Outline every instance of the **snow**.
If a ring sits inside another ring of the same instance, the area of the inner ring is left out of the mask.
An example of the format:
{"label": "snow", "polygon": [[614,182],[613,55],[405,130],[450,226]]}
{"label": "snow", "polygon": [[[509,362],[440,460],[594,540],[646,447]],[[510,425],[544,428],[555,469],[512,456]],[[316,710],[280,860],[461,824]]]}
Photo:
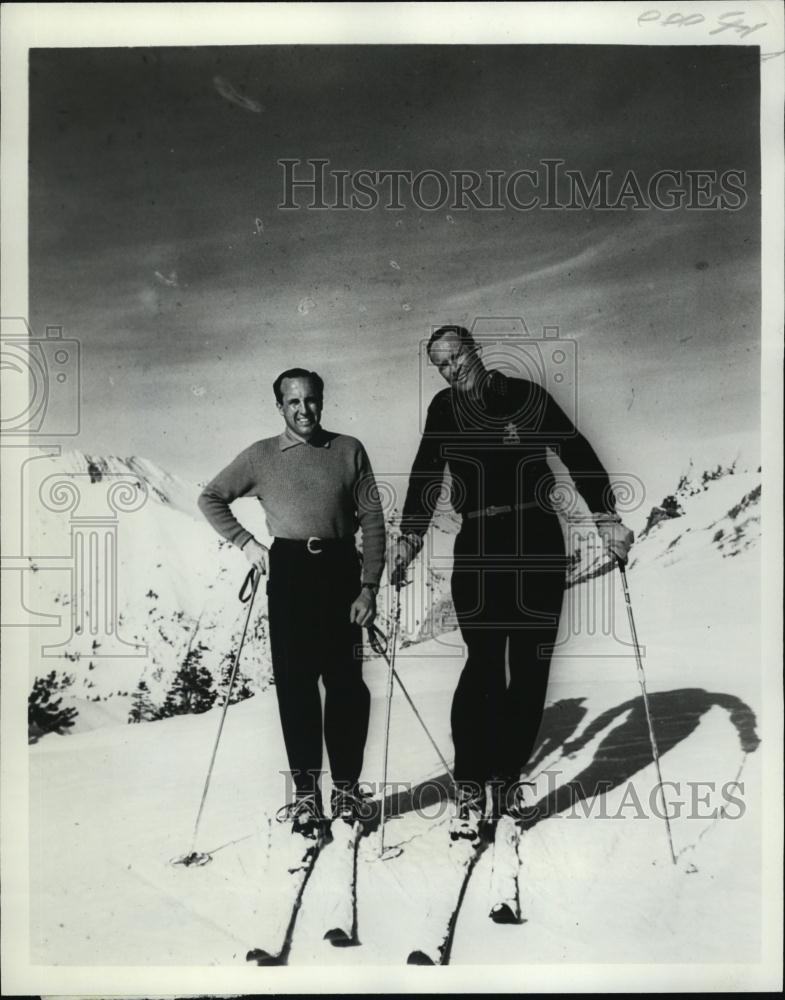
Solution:
{"label": "snow", "polygon": [[[710,482],[706,489],[682,491],[683,516],[659,523],[634,549],[628,579],[666,784],[677,865],[671,863],[665,823],[649,806],[657,781],[640,704],[640,690],[619,574],[600,574],[570,589],[548,693],[550,735],[567,730],[535,760],[541,801],[554,789],[559,805],[520,837],[522,924],[498,925],[489,920],[493,849],[483,852],[469,881],[453,939],[451,965],[526,966],[566,963],[739,963],[740,972],[760,961],[762,935],[762,749],[777,736],[761,730],[762,692],[759,601],[760,557],[755,499],[735,518],[729,512],[760,483],[755,473],[734,473]],[[214,857],[205,867],[172,866],[170,860],[190,850],[194,822],[220,710],[129,726],[119,724],[108,702],[93,703],[80,733],[47,736],[30,748],[31,956],[33,963],[61,966],[245,967],[244,955],[276,913],[286,832],[271,817],[286,798],[286,762],[273,688],[261,688],[254,698],[230,707],[196,846]],[[398,858],[378,860],[378,831],[361,841],[358,864],[358,947],[336,949],[322,939],[325,906],[330,895],[329,866],[315,865],[295,927],[288,965],[298,968],[396,966],[433,931],[433,915],[450,891],[446,803],[436,801],[419,815],[409,810],[388,822],[387,843],[404,847]],[[145,520],[147,577],[142,562],[123,586],[158,588],[152,568],[167,545],[182,552],[169,566],[194,566],[173,581],[155,607],[169,619],[178,607],[206,615],[216,632],[213,651],[228,639],[239,612],[222,591],[205,598],[206,580],[237,575],[236,553],[224,553],[196,521],[185,531],[182,511],[150,507]],[[402,649],[397,669],[439,745],[450,761],[449,704],[463,661],[458,634],[447,633]],[[413,786],[442,777],[443,767],[397,688],[392,711],[390,779]],[[373,702],[363,780],[380,780],[386,666],[374,656],[364,669]],[[616,776],[618,784],[597,800],[565,808],[557,790],[582,777]],[[584,617],[592,596],[614,610],[610,635]],[[744,520],[732,558],[713,541],[717,528]],[[219,557],[210,573],[195,555],[203,544]],[[742,781],[735,807],[722,790]],[[584,612],[579,629],[572,628],[579,605]],[[596,732],[582,735],[606,711]]]}

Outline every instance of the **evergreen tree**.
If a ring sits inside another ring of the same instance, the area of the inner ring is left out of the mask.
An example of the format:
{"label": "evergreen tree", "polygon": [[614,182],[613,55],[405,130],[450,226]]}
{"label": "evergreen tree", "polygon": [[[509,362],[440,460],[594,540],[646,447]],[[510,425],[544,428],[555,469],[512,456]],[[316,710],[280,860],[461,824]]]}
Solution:
{"label": "evergreen tree", "polygon": [[210,671],[201,664],[202,654],[209,649],[200,642],[195,646],[189,648],[181,665],[174,677],[165,699],[161,712],[162,717],[186,714],[199,714],[211,708],[217,696]]}
{"label": "evergreen tree", "polygon": [[133,694],[131,709],[128,720],[129,723],[139,723],[145,721],[150,721],[160,718],[159,711],[153,703],[148,686],[144,680],[140,679],[139,683]]}
{"label": "evergreen tree", "polygon": [[62,734],[74,725],[74,721],[79,713],[75,707],[62,708],[62,696],[54,697],[59,692],[69,686],[68,676],[59,681],[53,669],[45,678],[35,678],[33,688],[28,697],[28,743],[36,743],[44,734],[52,732]]}
{"label": "evergreen tree", "polygon": [[[254,691],[250,679],[242,671],[239,665],[228,704],[234,704],[254,696]],[[236,651],[231,651],[224,656],[221,667],[219,686],[219,693],[222,705],[225,701],[230,682]]]}

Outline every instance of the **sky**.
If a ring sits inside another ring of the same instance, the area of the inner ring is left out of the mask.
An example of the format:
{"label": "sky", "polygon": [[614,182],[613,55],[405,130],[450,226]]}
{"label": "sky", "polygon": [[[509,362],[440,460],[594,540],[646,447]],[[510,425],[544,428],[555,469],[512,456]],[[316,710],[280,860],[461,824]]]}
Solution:
{"label": "sky", "polygon": [[[637,474],[656,503],[688,464],[754,453],[760,414],[760,186],[757,52],[736,47],[551,46],[297,46],[34,50],[30,53],[30,310],[35,332],[55,323],[82,344],[82,431],[68,443],[90,453],[143,456],[188,479],[205,482],[247,445],[281,429],[270,385],[279,371],[295,365],[318,370],[326,382],[324,425],[362,438],[378,474],[405,478],[416,448],[423,405],[444,383],[423,363],[421,344],[435,326],[451,321],[471,326],[477,317],[521,317],[531,342],[540,342],[543,327],[558,327],[572,375],[552,390],[596,448],[611,474]],[[657,170],[744,170],[746,201],[739,209],[641,209],[423,210],[405,196],[403,210],[283,210],[283,159],[327,159],[331,170],[535,170],[548,157],[588,178],[606,169],[614,192],[630,170],[645,183]]]}

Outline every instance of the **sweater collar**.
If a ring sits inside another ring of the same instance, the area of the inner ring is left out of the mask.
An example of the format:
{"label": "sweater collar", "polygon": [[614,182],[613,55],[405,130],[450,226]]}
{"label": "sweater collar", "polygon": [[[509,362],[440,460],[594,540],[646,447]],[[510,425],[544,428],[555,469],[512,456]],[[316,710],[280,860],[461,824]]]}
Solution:
{"label": "sweater collar", "polygon": [[316,447],[330,448],[330,436],[321,427],[317,428],[310,440],[306,442],[291,432],[288,427],[278,436],[279,448],[281,452],[300,445],[308,445]]}

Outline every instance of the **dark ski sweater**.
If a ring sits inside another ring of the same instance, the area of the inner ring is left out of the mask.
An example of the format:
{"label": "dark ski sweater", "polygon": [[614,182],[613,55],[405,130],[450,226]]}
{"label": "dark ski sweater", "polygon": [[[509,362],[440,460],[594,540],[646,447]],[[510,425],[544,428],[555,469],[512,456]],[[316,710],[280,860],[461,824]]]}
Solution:
{"label": "dark ski sweater", "polygon": [[510,378],[497,371],[489,371],[479,394],[472,396],[448,388],[438,393],[430,404],[420,445],[412,467],[401,523],[401,534],[423,537],[430,522],[446,468],[451,476],[451,501],[455,511],[464,515],[496,506],[533,503],[548,509],[547,494],[555,481],[546,462],[546,448],[554,450],[567,467],[592,512],[615,514],[615,499],[608,475],[593,449],[548,392],[539,385],[524,379]]}

